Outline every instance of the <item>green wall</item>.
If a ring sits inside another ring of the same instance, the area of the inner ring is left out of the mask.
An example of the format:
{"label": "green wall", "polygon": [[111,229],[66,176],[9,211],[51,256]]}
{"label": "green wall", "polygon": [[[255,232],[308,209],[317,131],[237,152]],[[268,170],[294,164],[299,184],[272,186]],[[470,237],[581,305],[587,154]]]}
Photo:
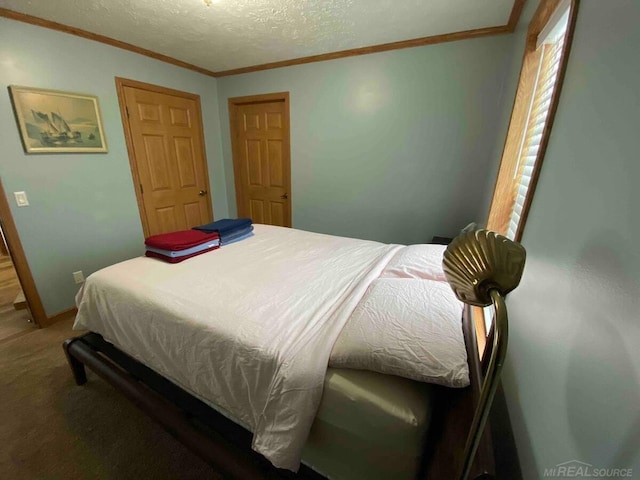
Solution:
{"label": "green wall", "polygon": [[[73,298],[79,287],[73,283],[71,272],[82,269],[86,275],[102,267],[143,253],[143,237],[116,95],[114,77],[119,76],[191,92],[201,95],[209,170],[215,217],[228,216],[224,176],[219,137],[219,120],[215,79],[139,55],[67,34],[0,18],[0,135],[0,173],[24,249],[47,314],[51,315],[73,306]],[[93,94],[99,96],[109,154],[48,154],[26,155],[23,150],[6,86],[11,84]],[[30,207],[16,208],[13,191],[27,191]]]}
{"label": "green wall", "polygon": [[486,170],[495,163],[492,157],[496,135],[496,123],[503,111],[503,86],[511,55],[512,36],[508,35],[414,48],[219,78],[218,84],[223,150],[230,210],[235,213],[235,194],[227,103],[230,97],[285,91],[290,91],[292,195],[293,224],[296,228],[397,243],[425,243],[435,235],[453,235],[469,222],[484,220],[484,199],[493,183]]}
{"label": "green wall", "polygon": [[[0,141],[3,147],[0,172],[27,257],[48,315],[72,307],[76,287],[70,273],[80,269],[87,275],[103,266],[141,254],[143,239],[113,80],[115,75],[196,93],[201,95],[215,218],[235,215],[235,197],[228,122],[227,97],[279,91],[291,92],[292,191],[294,227],[391,242],[414,243],[429,241],[433,235],[452,235],[469,221],[483,220],[483,199],[491,185],[487,170],[493,163],[493,141],[496,135],[496,122],[503,111],[503,88],[513,39],[509,36],[455,42],[215,79],[99,43],[10,20],[0,18],[0,78],[6,94],[0,96]],[[21,145],[6,86],[13,84],[94,94],[99,97],[109,149],[109,154],[25,155]],[[25,190],[32,206],[17,209],[11,192]]]}
{"label": "green wall", "polygon": [[525,480],[545,478],[545,470],[574,459],[601,468],[633,469],[632,479],[640,477],[640,354],[640,254],[639,191],[640,163],[637,151],[640,140],[640,2],[633,0],[582,0],[568,69],[544,164],[522,241],[529,254],[522,284],[508,299],[511,320],[510,347],[504,373],[504,384]]}

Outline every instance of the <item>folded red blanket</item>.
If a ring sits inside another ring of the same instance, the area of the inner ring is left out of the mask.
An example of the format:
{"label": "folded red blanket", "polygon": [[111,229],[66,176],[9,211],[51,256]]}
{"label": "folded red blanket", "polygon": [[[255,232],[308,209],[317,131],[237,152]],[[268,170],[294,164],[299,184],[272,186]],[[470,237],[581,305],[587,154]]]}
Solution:
{"label": "folded red blanket", "polygon": [[219,248],[219,245],[217,246],[190,254],[177,257],[171,257],[151,251],[145,251],[145,255],[148,257],[159,259],[169,263],[178,263],[182,261],[211,251]]}
{"label": "folded red blanket", "polygon": [[215,239],[219,239],[219,234],[216,232],[208,233],[197,230],[191,229],[189,230],[179,231],[150,236],[145,241],[145,245],[155,248],[164,250],[177,251],[187,249]]}

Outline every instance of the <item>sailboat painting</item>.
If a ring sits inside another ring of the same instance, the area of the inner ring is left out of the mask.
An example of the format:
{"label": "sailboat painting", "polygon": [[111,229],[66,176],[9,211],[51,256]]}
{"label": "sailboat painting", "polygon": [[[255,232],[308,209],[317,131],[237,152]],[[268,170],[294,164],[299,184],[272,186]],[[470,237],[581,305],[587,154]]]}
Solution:
{"label": "sailboat painting", "polygon": [[17,86],[9,87],[24,147],[27,153],[81,153],[108,152],[102,124],[97,96]]}

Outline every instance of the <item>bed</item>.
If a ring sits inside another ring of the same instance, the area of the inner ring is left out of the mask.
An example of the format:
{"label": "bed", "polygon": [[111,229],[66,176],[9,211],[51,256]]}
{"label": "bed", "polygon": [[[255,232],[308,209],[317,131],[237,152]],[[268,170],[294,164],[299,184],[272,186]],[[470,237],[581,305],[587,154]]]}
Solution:
{"label": "bed", "polygon": [[[405,262],[412,248],[261,225],[256,225],[253,238],[172,266],[150,258],[133,259],[102,270],[89,277],[78,297],[79,312],[74,327],[91,332],[65,342],[65,350],[77,383],[85,383],[84,364],[118,388],[178,438],[233,478],[301,477],[306,478],[454,478],[462,467],[465,445],[481,391],[483,370],[468,307],[446,300],[441,308],[458,327],[442,331],[436,326],[439,342],[388,329],[394,315],[377,318],[379,311],[409,291],[415,292],[398,303],[410,306],[402,311],[409,316],[435,291],[434,306],[450,292],[439,265],[442,256]],[[492,473],[492,444],[483,420],[469,471],[469,479]],[[398,344],[410,343],[409,366],[388,361],[385,350],[398,351],[385,337],[393,337]],[[377,356],[357,345],[363,331],[369,345]],[[414,359],[435,357],[426,371]]]}

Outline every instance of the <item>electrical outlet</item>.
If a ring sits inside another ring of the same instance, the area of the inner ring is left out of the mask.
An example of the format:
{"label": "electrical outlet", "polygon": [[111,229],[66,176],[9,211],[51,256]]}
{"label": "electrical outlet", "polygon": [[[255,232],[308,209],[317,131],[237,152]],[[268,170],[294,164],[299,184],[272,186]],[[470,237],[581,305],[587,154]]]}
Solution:
{"label": "electrical outlet", "polygon": [[72,273],[74,281],[76,284],[80,284],[84,282],[85,280],[84,276],[82,271],[77,271]]}

